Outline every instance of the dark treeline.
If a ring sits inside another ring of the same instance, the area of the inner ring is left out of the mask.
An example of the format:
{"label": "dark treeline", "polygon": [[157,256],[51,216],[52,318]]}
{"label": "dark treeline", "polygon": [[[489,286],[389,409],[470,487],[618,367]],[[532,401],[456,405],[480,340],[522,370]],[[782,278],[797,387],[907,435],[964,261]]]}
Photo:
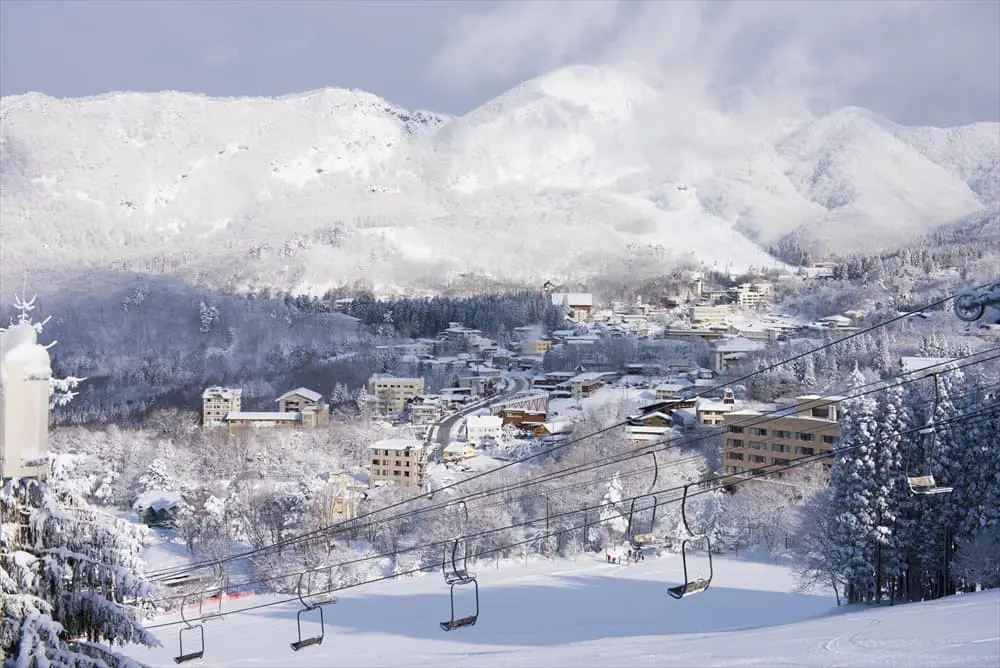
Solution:
{"label": "dark treeline", "polygon": [[462,298],[437,297],[429,298],[398,298],[378,301],[369,294],[360,295],[348,304],[344,312],[371,326],[389,325],[401,336],[413,338],[435,336],[454,322],[483,331],[487,335],[498,335],[514,327],[540,324],[547,328],[558,328],[563,320],[562,310],[553,306],[549,295],[540,292],[522,291],[508,294],[495,294]]}

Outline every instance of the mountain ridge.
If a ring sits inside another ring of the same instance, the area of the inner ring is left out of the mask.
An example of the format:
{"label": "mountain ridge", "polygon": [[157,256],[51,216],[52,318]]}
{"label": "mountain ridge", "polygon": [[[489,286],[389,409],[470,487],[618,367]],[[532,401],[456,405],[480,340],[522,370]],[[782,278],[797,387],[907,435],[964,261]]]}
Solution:
{"label": "mountain ridge", "polygon": [[[533,283],[542,277],[585,279],[595,271],[655,272],[659,262],[694,261],[713,266],[781,266],[761,248],[794,232],[821,254],[891,246],[973,214],[1000,197],[1000,123],[982,123],[943,129],[900,126],[863,109],[845,108],[819,117],[771,118],[760,109],[725,114],[700,100],[677,100],[633,73],[578,65],[524,82],[463,116],[406,110],[368,92],[329,88],[272,98],[219,98],[183,92],[115,93],[63,101],[33,92],[0,100],[0,201],[3,274],[23,269],[29,257],[43,255],[41,265],[104,267],[169,255],[170,273],[238,292],[265,287],[315,292],[360,282],[379,290],[426,289],[471,273],[493,280]],[[634,248],[646,248],[642,267],[636,267]]]}

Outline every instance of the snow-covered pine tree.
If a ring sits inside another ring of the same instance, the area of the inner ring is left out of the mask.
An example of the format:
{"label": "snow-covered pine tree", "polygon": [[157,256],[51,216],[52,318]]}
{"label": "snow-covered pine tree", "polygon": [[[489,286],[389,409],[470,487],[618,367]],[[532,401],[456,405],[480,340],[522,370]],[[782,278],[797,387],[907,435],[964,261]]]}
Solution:
{"label": "snow-covered pine tree", "polygon": [[4,668],[35,668],[122,668],[140,665],[133,660],[110,650],[107,645],[135,643],[156,647],[160,642],[138,622],[149,606],[151,587],[141,576],[141,528],[92,509],[65,492],[57,494],[46,484],[30,479],[12,479],[0,491],[0,656],[5,657]]}
{"label": "snow-covered pine tree", "polygon": [[872,507],[874,514],[875,563],[876,569],[875,600],[880,602],[883,592],[887,592],[893,600],[896,594],[895,584],[904,569],[904,559],[900,549],[900,539],[897,523],[898,514],[906,500],[903,484],[904,472],[903,461],[904,436],[909,424],[902,387],[898,384],[893,384],[880,393],[877,401],[880,427],[873,455],[875,467],[875,492],[872,499]]}
{"label": "snow-covered pine tree", "polygon": [[956,428],[947,423],[960,412],[953,397],[960,396],[964,388],[965,376],[962,370],[948,370],[936,379],[938,396],[933,408],[934,436],[925,455],[926,467],[943,485],[955,486],[954,492],[931,500],[935,503],[927,505],[932,520],[928,525],[932,530],[923,546],[923,560],[929,571],[937,570],[935,580],[938,584],[934,596],[940,596],[954,593],[950,569],[950,564],[955,548],[955,533],[965,516],[964,506],[968,502],[967,491],[960,483],[962,475],[962,463],[965,457],[962,426]]}
{"label": "snow-covered pine tree", "polygon": [[[829,555],[831,566],[841,570],[846,588],[846,596],[849,603],[869,601],[874,591],[875,556],[874,552],[876,489],[876,467],[874,456],[879,428],[876,401],[870,394],[846,399],[842,404],[844,415],[841,421],[840,448],[853,448],[838,454],[831,471],[831,490],[830,507],[832,515],[830,534],[832,545]],[[865,384],[865,378],[856,365],[849,379],[849,390],[852,395]]]}
{"label": "snow-covered pine tree", "polygon": [[[50,379],[50,409],[68,404],[77,395],[76,388],[86,379],[71,376],[64,378],[58,378],[53,375]],[[37,294],[30,299],[15,295],[14,306],[19,312],[16,321],[12,319],[11,324],[30,324],[39,335],[43,332],[45,324],[49,321],[49,317],[39,322],[34,322],[30,313],[36,309]],[[58,342],[54,341],[44,347],[52,348]],[[0,331],[5,331],[1,327]]]}

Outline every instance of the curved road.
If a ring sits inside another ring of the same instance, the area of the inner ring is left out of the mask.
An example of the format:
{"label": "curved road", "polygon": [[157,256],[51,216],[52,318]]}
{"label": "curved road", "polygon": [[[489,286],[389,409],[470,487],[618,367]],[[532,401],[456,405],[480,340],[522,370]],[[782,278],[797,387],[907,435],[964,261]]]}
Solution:
{"label": "curved road", "polygon": [[444,448],[450,443],[450,433],[456,422],[471,413],[499,402],[505,401],[520,392],[525,391],[528,387],[528,382],[525,378],[506,376],[509,385],[506,390],[484,402],[478,402],[450,415],[437,424],[437,432],[435,446],[430,456],[430,462],[442,455]]}

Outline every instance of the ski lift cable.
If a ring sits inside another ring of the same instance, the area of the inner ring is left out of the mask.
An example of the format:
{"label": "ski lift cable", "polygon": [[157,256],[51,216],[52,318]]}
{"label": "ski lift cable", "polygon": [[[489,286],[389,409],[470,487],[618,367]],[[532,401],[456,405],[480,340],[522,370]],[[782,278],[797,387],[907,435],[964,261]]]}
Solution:
{"label": "ski lift cable", "polygon": [[[808,464],[818,462],[832,454],[838,454],[858,449],[860,445],[841,447],[831,453],[824,453],[793,458],[788,464],[778,465],[771,464],[761,468],[774,469],[765,471],[761,475],[769,475],[786,471]],[[701,481],[702,489],[689,494],[689,498],[711,493],[718,490],[750,482],[753,478],[734,480],[730,474],[714,476]],[[1000,414],[1000,402],[980,409],[952,417],[941,424],[967,424],[977,421],[976,418],[993,418]],[[337,587],[321,593],[331,593],[396,578],[402,575],[409,575],[436,569],[437,565],[419,567],[397,573]],[[476,558],[531,543],[537,540],[537,536],[485,550],[469,556]],[[223,616],[260,609],[297,601],[297,598],[282,600],[223,612],[217,616]],[[613,520],[615,516],[552,531],[549,535],[555,535],[562,532],[578,530],[586,527],[598,525]],[[176,621],[147,626],[152,629],[174,626],[184,622]],[[683,497],[676,497],[664,502],[667,504],[680,502]],[[905,435],[917,433],[918,427],[901,433]],[[597,509],[614,505],[614,502],[592,507]],[[467,537],[472,538],[498,530],[476,534],[472,534]],[[619,500],[619,503],[628,502],[631,498]],[[577,514],[581,511],[574,511],[563,515]],[[719,483],[712,487],[708,486],[712,482]],[[641,494],[637,497],[647,497],[649,494]],[[683,489],[683,485],[674,490]]]}
{"label": "ski lift cable", "polygon": [[[437,569],[439,565],[435,564],[430,566],[423,566],[336,587],[322,593],[333,593],[406,576]],[[820,455],[809,455],[792,459],[788,464],[784,464],[762,475],[770,475],[787,471],[808,464],[817,462],[829,456],[859,449],[860,444],[837,449],[833,452]],[[954,416],[941,424],[968,424],[976,422],[980,418],[993,418],[1000,414],[1000,403],[995,403],[984,408]],[[245,613],[291,603],[298,602],[298,597],[269,602],[223,612],[218,616],[226,616]],[[531,543],[537,541],[537,536],[528,539],[486,549],[468,556],[478,558]],[[711,493],[724,488],[746,483],[750,479],[741,479],[698,490],[688,496],[698,496]],[[600,519],[552,531],[550,536],[567,531],[574,531],[608,522],[613,518]],[[185,622],[173,621],[146,626],[147,630],[176,626]],[[706,479],[703,484],[733,478],[730,474]],[[901,433],[902,436],[916,433],[919,429],[912,429]],[[681,501],[681,496],[664,502],[669,504]],[[778,465],[767,465],[766,469]],[[620,501],[631,501],[630,497]],[[575,514],[581,511],[575,511],[567,514]],[[638,496],[644,497],[649,495],[643,494]]]}
{"label": "ski lift cable", "polygon": [[[611,477],[603,476],[549,489],[548,491],[527,495],[521,498],[532,498],[588,487],[592,487],[596,484],[609,481]],[[264,584],[299,576],[310,571],[308,569],[278,574],[266,577],[232,583],[233,587],[245,588],[254,585]],[[438,541],[395,550],[396,555],[418,550],[452,545],[453,539],[445,539]],[[703,456],[699,455],[669,462],[660,465],[660,469],[668,469],[703,460]],[[356,564],[366,561],[386,557],[385,553],[349,561],[323,566],[322,569],[327,569]],[[618,474],[620,478],[641,477],[654,470],[654,466],[649,466]],[[476,511],[511,505],[509,501],[500,500],[495,502],[475,506]],[[154,603],[165,603],[186,598],[186,593],[155,598]],[[543,518],[535,518],[504,529],[517,528],[534,523]],[[367,524],[359,528],[366,528]],[[642,512],[643,508],[637,509]]]}
{"label": "ski lift cable", "polygon": [[[359,558],[352,560],[325,565],[324,569],[354,565],[376,559],[440,546],[450,544],[450,539],[435,542],[419,544],[405,548],[398,548],[393,552],[388,552]],[[734,486],[739,483],[752,481],[775,482],[758,477],[743,477],[743,474],[722,474],[715,477],[691,483],[687,483],[670,489],[661,490],[657,493],[681,491],[688,487],[700,485],[717,480],[728,480],[733,484],[724,486]],[[509,530],[533,525],[543,518],[533,517],[516,523],[483,531],[468,537],[473,538],[480,537]],[[300,575],[302,572],[293,572],[239,583],[239,587],[257,584],[261,584]],[[626,503],[631,499],[633,508],[637,499],[651,496],[654,489],[646,494],[610,503],[594,506],[588,506],[588,510],[614,507],[616,503]],[[815,458],[819,461],[834,456],[832,452],[827,452],[806,456]],[[581,511],[573,510],[553,516],[557,518],[574,515]],[[655,513],[656,496],[653,496],[654,505],[638,508],[639,512],[644,512],[652,507]],[[610,480],[610,476],[596,480],[589,480],[585,482],[589,487],[601,480]],[[159,598],[156,602],[165,602],[179,598],[180,596]],[[975,389],[962,393],[954,394],[956,398],[979,391]],[[681,501],[683,510],[684,497],[678,497],[665,503]],[[918,432],[924,427],[917,427],[906,433]],[[624,510],[620,510],[618,516],[624,519],[626,515]],[[478,509],[500,505],[500,503],[479,507]],[[645,472],[655,469],[653,467],[646,467]],[[689,498],[700,493],[686,494]],[[815,431],[807,431],[806,433],[818,433]],[[762,467],[759,471],[769,467]],[[460,499],[457,503],[464,503]]]}
{"label": "ski lift cable", "polygon": [[[655,447],[660,446],[657,451],[694,444],[702,440],[724,433],[732,426],[748,427],[766,423],[779,417],[786,409],[776,409],[732,424],[687,437],[664,439],[645,444],[627,453],[622,453],[594,462],[551,472],[519,483],[470,493],[461,498],[474,500],[534,485],[644,456]],[[452,504],[452,500],[390,516],[372,520],[367,524],[359,525],[357,520],[370,518],[426,496],[422,494],[407,500],[377,509],[356,518],[241,553],[220,559],[175,567],[151,573],[149,577],[154,581],[249,557],[292,545],[326,538],[328,533],[376,524],[393,519],[401,519],[442,509]],[[904,385],[915,381],[902,379],[916,374],[926,374],[929,368],[941,366],[956,370],[991,361],[1000,355],[969,362],[965,360],[1000,351],[1000,346],[930,365],[921,369],[903,373],[886,380],[873,381],[856,389],[874,386],[871,390],[850,395],[827,395],[828,397],[853,398],[884,390],[896,383]],[[463,479],[467,481],[504,469],[507,465]],[[610,427],[572,440],[576,442],[607,431]],[[435,493],[448,489],[454,485],[435,489]],[[617,423],[611,427],[621,426]]]}
{"label": "ski lift cable", "polygon": [[[734,480],[732,474],[724,474],[707,478],[697,483],[689,483],[667,491],[678,491],[696,484],[703,488],[693,493],[688,492],[688,498],[705,494],[753,481],[760,478],[747,478]],[[760,468],[758,475],[769,475],[786,471],[808,464],[819,462],[830,456],[857,449],[860,445],[842,447],[831,453],[822,453],[793,458],[789,464],[778,465],[773,464]],[[985,417],[992,418],[999,414],[1000,402],[969,413],[959,415],[942,422],[942,424],[970,423],[975,418]],[[427,566],[418,568],[388,576],[343,586],[329,591],[334,592],[397,577],[427,571],[437,566]],[[546,535],[551,536],[562,532],[578,530],[587,527],[604,523],[623,516],[620,512],[618,515],[604,518],[594,522],[560,528]],[[483,551],[470,556],[477,557],[535,542],[540,537],[534,536],[528,539]],[[649,497],[648,493],[587,508],[589,510],[613,507],[617,503],[626,503],[635,498]],[[469,535],[469,539],[522,526],[526,523],[512,525]],[[683,502],[683,497],[679,496],[664,502],[669,503]],[[574,515],[582,511],[575,510],[557,515],[562,516]],[[914,428],[900,434],[906,435],[918,432],[920,428]],[[425,546],[415,546],[401,551],[397,550],[396,554]],[[263,604],[264,607],[294,600],[290,599],[269,604]],[[380,557],[388,557],[393,553],[385,553]],[[178,624],[174,622],[158,626]],[[708,486],[715,481],[716,486]],[[256,607],[238,610],[250,610]]]}
{"label": "ski lift cable", "polygon": [[[540,496],[546,493],[553,494],[570,489],[593,485],[611,480],[615,474],[591,479],[554,488],[550,488],[546,491],[531,496]],[[256,584],[262,584],[298,575],[300,572],[293,572],[239,583],[240,587]],[[397,549],[396,553],[413,551],[443,545],[449,541],[438,541],[440,542],[419,544],[402,550]],[[352,565],[388,555],[379,554],[327,566],[324,568]],[[642,475],[651,471],[656,472],[656,466],[643,467],[624,473],[616,473],[619,477]],[[574,474],[584,473],[616,463],[621,461],[603,462],[599,461],[588,466],[584,469],[572,472]],[[698,456],[666,463],[659,466],[665,469],[678,466],[702,458]],[[533,524],[542,518],[531,518],[520,523],[499,529],[497,530],[505,530]],[[843,398],[847,399],[867,395],[877,391],[882,391],[883,386],[863,392],[859,392]],[[971,362],[958,366],[950,362],[956,370],[996,358],[1000,358],[1000,354],[992,358]],[[478,506],[477,510],[509,504],[507,501],[502,500],[489,504]],[[980,391],[976,388],[960,393],[954,393],[955,398],[978,392]],[[180,595],[157,599],[157,601],[164,602],[179,599]],[[651,454],[655,455],[655,451],[645,452],[641,450],[633,457],[639,457]],[[552,481],[550,479],[543,481],[525,481],[524,486]],[[518,486],[512,486],[498,490],[502,492],[513,491]],[[357,526],[361,529],[372,525],[376,522],[372,522]],[[803,433],[817,433],[823,429],[821,427],[816,430],[808,430]],[[915,382],[920,379],[915,379],[908,381],[902,381],[900,385]],[[559,472],[560,478],[570,475],[564,472]],[[399,515],[396,519],[403,519],[406,515]],[[661,451],[672,446],[668,443]],[[649,508],[639,508],[641,513]],[[572,515],[579,511],[573,511],[566,514]],[[445,505],[452,505],[457,501],[452,501]],[[758,421],[754,424],[765,423],[767,421]],[[740,474],[728,474],[732,477]],[[384,522],[394,518],[385,518]],[[620,515],[625,518],[624,511]],[[683,487],[676,487],[677,491]],[[868,386],[874,384],[869,382]]]}
{"label": "ski lift cable", "polygon": [[[983,285],[967,288],[909,311],[898,314],[886,320],[820,345],[807,351],[796,354],[718,385],[694,393],[689,399],[701,398],[734,384],[738,384],[757,376],[810,356],[815,353],[872,332],[925,311],[939,307],[969,290],[977,290],[991,284],[985,282]],[[514,466],[612,430],[628,423],[628,417],[589,434],[562,442],[548,449],[506,463],[494,469],[478,473],[446,485],[434,491],[439,492],[454,488],[484,477],[494,475]],[[343,527],[347,522],[340,522],[276,542],[272,545],[258,548],[220,559],[188,566],[192,568],[201,568],[209,564],[230,562],[248,557],[265,550],[281,548],[316,535],[321,535]],[[397,508],[422,498],[423,493],[370,512],[366,516]]]}
{"label": "ski lift cable", "polygon": [[[283,575],[251,581],[247,583],[239,583],[242,585],[268,582],[286,577],[294,576],[294,574],[285,574]],[[364,558],[350,562],[345,562],[339,565],[347,565],[370,559],[378,558],[386,555],[375,555],[375,556]],[[416,545],[403,551],[412,551],[428,547],[427,545]],[[532,518],[520,524],[533,524],[536,520],[536,518]],[[159,600],[164,601],[169,600],[175,597],[170,597]],[[595,481],[592,480],[585,483],[592,485]],[[330,565],[325,568],[332,568],[338,565]],[[495,531],[506,530],[506,528],[500,528]],[[565,513],[569,515],[575,514],[575,512]],[[955,394],[956,398],[962,394]],[[971,390],[972,392],[976,392],[978,390]],[[549,490],[554,491],[558,490]],[[510,528],[514,527],[506,527]]]}

